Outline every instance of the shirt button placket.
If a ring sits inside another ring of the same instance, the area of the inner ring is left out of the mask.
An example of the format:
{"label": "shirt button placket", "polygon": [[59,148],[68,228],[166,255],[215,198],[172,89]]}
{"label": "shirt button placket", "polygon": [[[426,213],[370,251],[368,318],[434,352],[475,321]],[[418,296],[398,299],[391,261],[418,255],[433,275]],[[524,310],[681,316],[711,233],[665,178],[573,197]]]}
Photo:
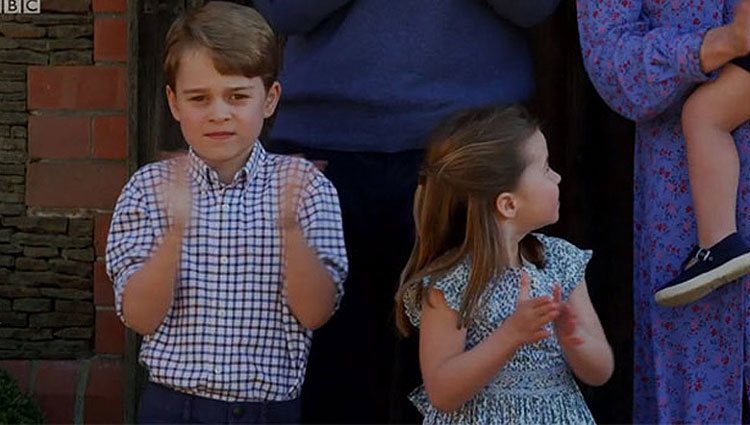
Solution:
{"label": "shirt button placket", "polygon": [[[211,318],[213,325],[211,334],[214,348],[214,375],[217,380],[222,372],[222,353],[219,345],[220,339],[220,335],[223,331],[223,325],[222,312],[219,308],[219,301],[214,301]],[[227,215],[228,206],[226,202],[226,188],[223,188],[219,193],[217,204],[219,215],[219,239],[218,244],[220,254],[226,253],[224,245],[225,242],[224,237],[225,233],[224,224],[229,222]],[[224,255],[219,256],[219,268],[220,272],[219,276],[224,276],[227,272],[228,257]],[[221,285],[220,278],[217,284]]]}

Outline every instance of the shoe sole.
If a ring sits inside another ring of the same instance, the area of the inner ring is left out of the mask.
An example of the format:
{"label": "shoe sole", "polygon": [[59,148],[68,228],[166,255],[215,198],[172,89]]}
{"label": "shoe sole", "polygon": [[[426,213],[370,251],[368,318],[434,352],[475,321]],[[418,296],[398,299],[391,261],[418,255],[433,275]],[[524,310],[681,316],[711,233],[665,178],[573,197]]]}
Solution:
{"label": "shoe sole", "polygon": [[748,253],[733,259],[714,269],[708,272],[695,277],[681,284],[660,290],[655,295],[656,303],[662,306],[669,307],[679,306],[693,302],[707,295],[716,289],[744,275],[750,273],[750,253]]}

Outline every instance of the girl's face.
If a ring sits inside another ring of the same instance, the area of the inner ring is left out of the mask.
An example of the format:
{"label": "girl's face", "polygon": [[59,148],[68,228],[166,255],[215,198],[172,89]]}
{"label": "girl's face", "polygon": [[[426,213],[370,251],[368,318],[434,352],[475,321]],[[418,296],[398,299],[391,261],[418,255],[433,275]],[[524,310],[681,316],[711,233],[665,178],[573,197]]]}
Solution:
{"label": "girl's face", "polygon": [[517,190],[513,192],[517,203],[517,210],[515,221],[521,230],[529,232],[556,222],[559,217],[559,190],[558,186],[561,180],[561,176],[550,168],[548,161],[548,152],[545,136],[538,130],[526,141],[523,152],[527,165],[521,176]]}

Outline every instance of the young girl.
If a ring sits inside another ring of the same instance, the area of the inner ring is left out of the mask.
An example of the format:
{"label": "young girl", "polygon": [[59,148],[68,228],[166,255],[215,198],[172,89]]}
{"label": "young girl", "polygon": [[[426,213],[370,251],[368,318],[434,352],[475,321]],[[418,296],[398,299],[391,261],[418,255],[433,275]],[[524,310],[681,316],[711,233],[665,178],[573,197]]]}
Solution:
{"label": "young girl", "polygon": [[439,127],[432,135],[415,199],[416,242],[397,295],[397,320],[400,331],[407,335],[413,326],[420,329],[420,362],[424,385],[411,394],[411,399],[424,416],[424,423],[594,423],[572,374],[591,386],[606,383],[613,370],[613,356],[588,295],[583,275],[591,253],[562,240],[530,232],[557,221],[559,175],[548,166],[546,142],[537,125],[520,106],[503,109],[479,109],[459,113]]}
{"label": "young girl", "polygon": [[[737,232],[736,213],[739,173],[740,169],[738,155],[731,132],[750,118],[750,57],[746,56],[724,66],[716,80],[702,85],[690,96],[683,107],[682,126],[686,142],[689,174],[698,234],[698,245],[693,248],[678,275],[657,291],[655,296],[657,303],[667,306],[676,306],[696,301],[722,285],[750,272],[750,248]],[[743,28],[746,22],[737,23],[737,19],[750,20],[750,1],[739,2],[733,25]]]}

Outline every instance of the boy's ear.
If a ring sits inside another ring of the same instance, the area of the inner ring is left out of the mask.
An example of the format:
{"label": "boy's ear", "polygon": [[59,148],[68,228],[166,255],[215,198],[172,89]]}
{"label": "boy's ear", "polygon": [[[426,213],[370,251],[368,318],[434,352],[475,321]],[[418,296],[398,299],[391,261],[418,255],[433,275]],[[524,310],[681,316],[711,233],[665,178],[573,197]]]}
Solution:
{"label": "boy's ear", "polygon": [[268,118],[273,115],[278,104],[280,97],[281,91],[281,87],[280,83],[276,80],[268,90],[265,100],[264,105],[264,118]]}
{"label": "boy's ear", "polygon": [[169,85],[166,85],[166,94],[168,102],[169,107],[172,115],[176,121],[180,122],[179,114],[179,110],[176,104],[176,94]]}
{"label": "boy's ear", "polygon": [[495,202],[495,208],[498,214],[500,214],[503,218],[510,219],[514,218],[517,213],[517,202],[514,195],[508,192],[503,192],[496,197]]}

